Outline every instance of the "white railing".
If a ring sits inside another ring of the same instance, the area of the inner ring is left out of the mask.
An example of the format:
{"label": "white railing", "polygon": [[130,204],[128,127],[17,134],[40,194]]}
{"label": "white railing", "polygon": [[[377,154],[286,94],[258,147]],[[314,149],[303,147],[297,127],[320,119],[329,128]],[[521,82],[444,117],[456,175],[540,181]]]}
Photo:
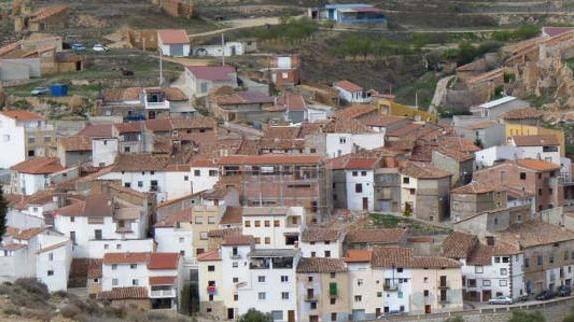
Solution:
{"label": "white railing", "polygon": [[174,289],[169,289],[171,290],[152,290],[151,293],[151,297],[154,298],[171,298],[176,297],[176,293]]}

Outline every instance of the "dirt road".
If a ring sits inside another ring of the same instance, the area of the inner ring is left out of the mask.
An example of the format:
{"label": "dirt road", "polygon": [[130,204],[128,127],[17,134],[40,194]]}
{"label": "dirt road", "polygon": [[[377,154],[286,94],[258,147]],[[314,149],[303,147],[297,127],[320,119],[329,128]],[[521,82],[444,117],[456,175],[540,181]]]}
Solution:
{"label": "dirt road", "polygon": [[189,35],[190,39],[201,37],[217,35],[229,31],[236,30],[246,28],[250,28],[263,26],[268,25],[276,25],[280,23],[280,17],[259,17],[261,18],[238,19],[226,21],[224,24],[226,27],[219,29],[206,32],[198,33]]}

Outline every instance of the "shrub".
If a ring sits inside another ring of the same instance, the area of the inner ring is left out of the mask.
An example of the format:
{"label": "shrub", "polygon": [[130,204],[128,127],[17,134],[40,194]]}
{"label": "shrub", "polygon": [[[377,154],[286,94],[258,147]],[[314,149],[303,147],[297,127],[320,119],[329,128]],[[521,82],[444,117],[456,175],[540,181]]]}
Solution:
{"label": "shrub", "polygon": [[20,278],[15,281],[14,285],[20,287],[29,293],[41,296],[45,298],[45,299],[49,299],[50,295],[50,294],[46,285],[40,282],[33,278]]}

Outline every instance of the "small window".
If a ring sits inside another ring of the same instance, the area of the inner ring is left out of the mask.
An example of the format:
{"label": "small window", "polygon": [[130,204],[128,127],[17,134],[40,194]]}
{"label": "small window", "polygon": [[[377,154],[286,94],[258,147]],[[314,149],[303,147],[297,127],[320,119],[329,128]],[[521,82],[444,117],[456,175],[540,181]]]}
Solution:
{"label": "small window", "polygon": [[355,185],[355,192],[358,193],[362,193],[363,191],[362,184],[358,183],[356,184]]}
{"label": "small window", "polygon": [[265,283],[265,276],[258,276],[258,282],[261,283]]}
{"label": "small window", "polygon": [[139,265],[135,264],[130,264],[130,269],[137,269],[137,266]]}
{"label": "small window", "polygon": [[49,261],[53,261],[54,259],[54,254],[53,253],[49,253],[48,255],[48,259]]}
{"label": "small window", "polygon": [[135,286],[139,285],[139,280],[137,279],[132,279],[132,285]]}
{"label": "small window", "polygon": [[274,227],[280,227],[280,221],[278,220],[274,220]]}
{"label": "small window", "polygon": [[118,284],[118,280],[119,279],[116,278],[112,279],[112,284],[113,286],[117,286]]}
{"label": "small window", "polygon": [[289,298],[289,292],[282,292],[282,293],[281,295],[283,300],[288,300]]}
{"label": "small window", "polygon": [[410,180],[410,178],[408,177],[403,177],[403,183],[405,184],[409,184]]}
{"label": "small window", "polygon": [[247,227],[251,227],[251,222],[248,220],[247,219],[244,223],[244,226]]}
{"label": "small window", "polygon": [[258,295],[258,299],[261,300],[265,300],[266,298],[266,293],[264,292],[259,292]]}
{"label": "small window", "polygon": [[112,270],[117,270],[117,264],[112,264]]}
{"label": "small window", "polygon": [[195,224],[203,224],[203,217],[201,216],[196,216],[195,219]]}
{"label": "small window", "polygon": [[526,180],[526,173],[524,172],[520,172],[520,180]]}
{"label": "small window", "polygon": [[184,177],[184,181],[189,181],[189,176],[185,175]]}
{"label": "small window", "polygon": [[47,276],[53,276],[54,275],[54,271],[52,270],[48,270],[47,272]]}
{"label": "small window", "polygon": [[209,175],[210,177],[214,177],[218,176],[218,171],[216,170],[209,170]]}
{"label": "small window", "polygon": [[362,296],[360,295],[355,295],[354,297],[354,301],[357,302],[362,302]]}
{"label": "small window", "polygon": [[325,253],[324,254],[326,258],[332,257],[331,256],[331,252],[329,251],[325,251]]}
{"label": "small window", "polygon": [[288,282],[289,280],[288,276],[284,275],[282,276],[281,277],[281,282]]}
{"label": "small window", "polygon": [[195,170],[194,171],[194,176],[198,177],[199,176],[201,175],[201,171],[197,169]]}

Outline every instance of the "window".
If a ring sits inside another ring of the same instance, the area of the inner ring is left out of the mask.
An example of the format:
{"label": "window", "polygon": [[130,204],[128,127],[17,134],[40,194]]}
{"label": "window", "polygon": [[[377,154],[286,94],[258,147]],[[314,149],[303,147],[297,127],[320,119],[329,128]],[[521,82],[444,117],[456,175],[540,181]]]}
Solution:
{"label": "window", "polygon": [[358,172],[356,171],[352,171],[352,176],[354,177],[358,176]]}
{"label": "window", "polygon": [[124,182],[124,187],[127,188],[131,188],[131,183],[130,182],[126,182],[125,184]]}
{"label": "window", "polygon": [[215,270],[215,266],[213,265],[208,265],[208,272],[214,272]]}
{"label": "window", "polygon": [[382,297],[382,292],[377,292],[377,297],[380,297],[378,298]]}
{"label": "window", "polygon": [[308,276],[308,282],[313,282],[313,277],[312,276]]}
{"label": "window", "polygon": [[52,270],[48,270],[47,272],[47,276],[53,276],[54,275],[54,271]]}
{"label": "window", "polygon": [[35,138],[33,137],[29,137],[28,140],[29,145],[30,144],[34,144],[35,142]]}
{"label": "window", "polygon": [[143,186],[143,181],[138,181],[137,186],[140,188],[144,187]]}
{"label": "window", "polygon": [[264,227],[270,227],[270,221],[269,220],[265,220],[264,223]]}
{"label": "window", "polygon": [[122,247],[122,245],[120,244],[116,244],[116,250],[120,250]]}
{"label": "window", "polygon": [[54,260],[54,256],[53,253],[49,253],[48,255],[48,259],[49,261],[53,261]]}
{"label": "window", "polygon": [[261,238],[259,237],[255,237],[254,240],[255,244],[261,244]]}
{"label": "window", "polygon": [[196,216],[195,219],[195,224],[203,224],[203,216]]}
{"label": "window", "polygon": [[520,180],[526,180],[526,174],[525,172],[521,172],[520,175]]}
{"label": "window", "polygon": [[264,292],[259,292],[258,295],[258,299],[261,300],[265,300],[266,298],[266,293]]}
{"label": "window", "polygon": [[255,220],[254,222],[254,226],[256,227],[260,227],[260,221],[259,220]]}
{"label": "window", "polygon": [[135,286],[139,285],[139,280],[137,279],[132,279],[132,285]]}
{"label": "window", "polygon": [[337,321],[337,313],[331,313],[331,321]]}
{"label": "window", "polygon": [[401,291],[399,291],[397,295],[399,299],[402,299],[403,297],[403,292]]}
{"label": "window", "polygon": [[130,269],[137,269],[137,264],[130,264]]}
{"label": "window", "polygon": [[274,220],[274,227],[280,227],[280,221],[278,220]]}
{"label": "window", "polygon": [[283,320],[283,311],[281,310],[277,310],[275,311],[271,311],[271,316],[273,321],[279,321]]}
{"label": "window", "polygon": [[281,295],[283,300],[288,300],[289,298],[289,292],[282,292]]}
{"label": "window", "polygon": [[424,293],[424,297],[428,297],[429,295],[429,290],[424,290],[423,295]]}
{"label": "window", "polygon": [[184,243],[185,239],[184,237],[179,237],[179,243]]}
{"label": "window", "polygon": [[70,238],[73,244],[76,244],[76,233],[75,231],[71,231],[70,234]]}
{"label": "window", "polygon": [[251,222],[247,220],[247,221],[244,222],[244,226],[247,227],[251,227]]}
{"label": "window", "polygon": [[527,268],[529,267],[529,258],[525,258],[524,261],[524,267]]}
{"label": "window", "polygon": [[345,144],[346,142],[346,138],[344,137],[340,137],[339,140],[340,144]]}
{"label": "window", "polygon": [[483,280],[483,286],[484,286],[488,287],[491,286],[491,281],[489,280]]}
{"label": "window", "polygon": [[196,169],[195,171],[194,169],[194,176],[198,177],[199,176],[201,175],[201,171]]}
{"label": "window", "polygon": [[325,251],[325,257],[328,257],[326,258],[331,257],[331,252],[329,251]]}
{"label": "window", "polygon": [[117,286],[118,284],[118,280],[119,279],[116,278],[112,279],[112,284],[113,286]]}
{"label": "window", "polygon": [[265,240],[265,244],[269,245],[270,243],[270,237],[265,237],[264,242]]}
{"label": "window", "polygon": [[210,177],[214,177],[218,176],[218,171],[216,170],[209,170],[209,175]]}
{"label": "window", "polygon": [[504,287],[508,286],[507,285],[507,280],[499,280],[499,286]]}
{"label": "window", "polygon": [[70,217],[70,222],[75,222],[75,217],[73,216]]}
{"label": "window", "polygon": [[238,266],[238,262],[233,262],[232,265],[233,268],[237,268]]}
{"label": "window", "polygon": [[189,176],[185,175],[184,177],[184,181],[189,181]]}
{"label": "window", "polygon": [[482,274],[483,272],[483,267],[481,266],[475,266],[475,273],[478,274]]}
{"label": "window", "polygon": [[101,240],[102,238],[102,230],[98,229],[94,230],[94,235],[96,240]]}
{"label": "window", "polygon": [[402,267],[398,267],[397,270],[398,273],[402,273],[403,272],[403,268]]}
{"label": "window", "polygon": [[355,185],[355,192],[357,193],[361,193],[363,192],[362,185],[363,184],[358,183],[356,184]]}
{"label": "window", "polygon": [[357,286],[362,286],[364,283],[363,279],[358,279],[357,282]]}
{"label": "window", "polygon": [[289,281],[288,276],[283,275],[282,277],[281,275],[281,282],[287,282]]}
{"label": "window", "polygon": [[362,297],[361,295],[357,295],[355,296],[354,297],[354,301],[357,302],[362,302]]}
{"label": "window", "polygon": [[335,305],[336,303],[336,298],[335,297],[331,297],[330,299],[330,303],[331,305]]}
{"label": "window", "polygon": [[117,268],[117,264],[112,264],[112,270],[116,270]]}
{"label": "window", "polygon": [[203,240],[208,240],[208,232],[204,231],[202,232],[200,232],[200,239]]}
{"label": "window", "polygon": [[238,301],[238,294],[234,294],[234,301]]}
{"label": "window", "polygon": [[543,257],[542,255],[538,255],[537,258],[537,265],[540,266],[543,264]]}
{"label": "window", "polygon": [[238,283],[238,278],[237,277],[233,277],[232,281],[234,282],[232,283]]}
{"label": "window", "polygon": [[408,177],[403,177],[403,184],[409,184],[410,180],[410,178]]}
{"label": "window", "polygon": [[330,274],[330,278],[332,278],[332,279],[336,277],[336,273],[335,272],[331,272]]}
{"label": "window", "polygon": [[208,224],[215,224],[216,222],[216,217],[214,216],[208,216]]}
{"label": "window", "polygon": [[367,171],[361,171],[361,176],[367,176]]}

